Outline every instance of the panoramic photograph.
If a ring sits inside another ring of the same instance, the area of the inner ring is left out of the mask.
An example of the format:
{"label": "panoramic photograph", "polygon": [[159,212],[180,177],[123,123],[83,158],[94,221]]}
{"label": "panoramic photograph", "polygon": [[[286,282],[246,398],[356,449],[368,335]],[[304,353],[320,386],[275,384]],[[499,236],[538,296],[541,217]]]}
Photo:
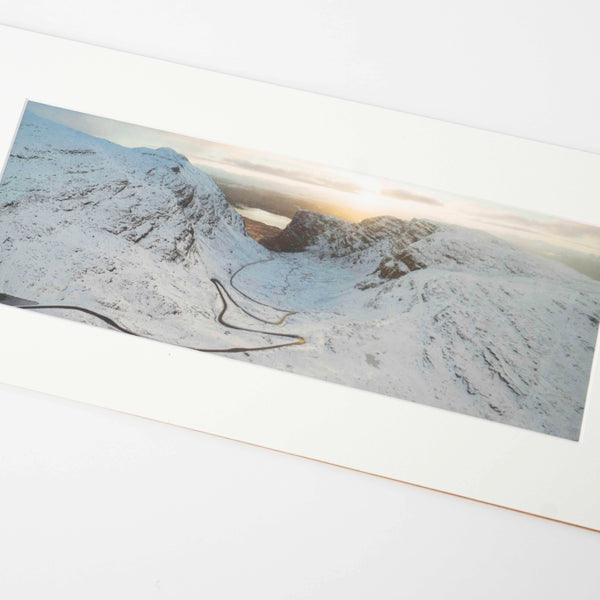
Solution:
{"label": "panoramic photograph", "polygon": [[570,440],[579,440],[600,318],[600,228],[441,191],[116,121],[28,101],[0,182],[0,304],[253,363]]}

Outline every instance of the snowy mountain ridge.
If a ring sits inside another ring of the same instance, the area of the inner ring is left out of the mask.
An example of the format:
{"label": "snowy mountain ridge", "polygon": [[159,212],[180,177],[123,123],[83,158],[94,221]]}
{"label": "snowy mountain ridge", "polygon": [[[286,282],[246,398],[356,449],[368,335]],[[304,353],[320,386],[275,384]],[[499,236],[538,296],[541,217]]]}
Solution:
{"label": "snowy mountain ridge", "polygon": [[457,271],[466,270],[490,274],[519,275],[525,277],[553,278],[570,280],[579,278],[586,282],[588,278],[557,262],[529,252],[497,237],[482,231],[424,219],[413,219],[407,221],[391,216],[381,216],[369,218],[357,223],[307,210],[298,210],[290,223],[278,235],[260,242],[272,251],[289,253],[304,252],[313,254],[321,259],[346,257],[352,264],[378,263],[376,267],[367,279],[356,284],[361,288],[374,286],[417,270],[434,267]]}
{"label": "snowy mountain ridge", "polygon": [[[10,195],[3,208],[18,210],[21,203],[43,203],[49,194],[56,202],[53,212],[83,211],[95,219],[90,225],[97,224],[111,233],[160,252],[166,260],[181,261],[194,252],[196,242],[221,237],[228,241],[247,237],[242,218],[232,209],[222,192],[210,177],[189,163],[187,158],[171,149],[126,148],[52,122],[26,111],[10,157],[2,184],[4,196]],[[27,180],[32,168],[31,160],[35,163],[36,176],[44,185],[25,189],[18,187]],[[53,140],[51,149],[39,140]]]}
{"label": "snowy mountain ridge", "polygon": [[211,276],[225,276],[246,261],[264,258],[269,253],[248,236],[241,217],[230,205],[214,181],[180,154],[170,149],[126,148],[53,122],[26,110],[0,185],[1,216],[0,223],[0,291],[37,302],[80,304],[99,311],[114,311],[114,316],[146,333],[174,342],[199,338],[192,324],[199,314],[212,317],[211,307],[216,304]]}
{"label": "snowy mountain ridge", "polygon": [[379,242],[393,241],[406,245],[424,237],[436,230],[441,226],[425,219],[406,221],[390,216],[379,216],[366,219],[358,223],[349,222],[333,216],[307,210],[298,210],[292,220],[280,234],[262,242],[266,247],[277,252],[294,252],[311,251],[322,257],[328,256],[335,257],[348,255],[365,249]]}

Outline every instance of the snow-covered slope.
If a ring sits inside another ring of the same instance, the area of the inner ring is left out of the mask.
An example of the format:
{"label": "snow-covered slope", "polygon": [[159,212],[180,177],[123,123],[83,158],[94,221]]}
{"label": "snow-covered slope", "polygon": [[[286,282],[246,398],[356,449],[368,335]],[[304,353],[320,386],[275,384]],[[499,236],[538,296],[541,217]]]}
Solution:
{"label": "snow-covered slope", "polygon": [[[222,277],[245,262],[262,258],[269,253],[247,235],[242,218],[235,212],[211,178],[171,149],[129,149],[46,120],[26,110],[0,185],[1,218],[0,223],[0,292],[48,304],[76,304],[105,313],[135,329],[178,343],[213,342],[201,333],[206,329],[217,332],[222,329],[215,324],[212,307],[217,303],[210,277]],[[72,318],[98,323],[93,319],[70,313]]]}
{"label": "snow-covered slope", "polygon": [[[240,359],[572,439],[578,438],[600,316],[600,284],[558,263],[525,251],[486,233],[422,219],[405,220],[384,216],[353,223],[310,211],[300,211],[281,233],[259,245],[247,235],[243,222],[211,178],[171,149],[128,149],[45,120],[26,111],[0,186],[0,293],[45,304],[70,304],[94,310],[137,332],[180,345],[207,348],[279,346],[275,349],[234,354]],[[226,327],[216,319],[224,306],[213,278],[231,295],[226,320],[241,327],[295,334],[307,342],[281,348],[282,337]],[[99,325],[98,319],[84,313],[50,311],[54,314]]]}
{"label": "snow-covered slope", "polygon": [[[402,221],[386,216],[356,224],[303,211],[268,245],[283,252],[277,260],[252,267],[240,274],[240,283],[253,289],[263,297],[279,297],[284,291],[289,309],[314,313],[315,328],[303,330],[306,337],[327,350],[328,361],[321,367],[331,380],[342,382],[351,374],[355,385],[444,408],[574,439],[578,437],[600,317],[600,284],[563,265],[528,252],[484,232],[423,220]],[[297,350],[295,365],[313,350],[309,345]]]}

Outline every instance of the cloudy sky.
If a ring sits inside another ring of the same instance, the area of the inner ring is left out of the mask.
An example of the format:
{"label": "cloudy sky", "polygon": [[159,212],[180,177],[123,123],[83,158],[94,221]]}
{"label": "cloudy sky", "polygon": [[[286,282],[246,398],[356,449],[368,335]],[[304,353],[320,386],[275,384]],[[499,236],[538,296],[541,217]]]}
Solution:
{"label": "cloudy sky", "polygon": [[128,147],[170,147],[183,154],[192,162],[212,175],[235,184],[267,189],[289,197],[318,201],[325,209],[328,204],[336,208],[335,214],[339,215],[341,210],[346,219],[357,220],[369,216],[389,214],[404,218],[427,218],[485,230],[524,245],[545,244],[593,255],[600,256],[600,228],[555,218],[410,185],[334,169],[291,159],[166,132],[35,103],[30,101],[27,108],[38,115]]}

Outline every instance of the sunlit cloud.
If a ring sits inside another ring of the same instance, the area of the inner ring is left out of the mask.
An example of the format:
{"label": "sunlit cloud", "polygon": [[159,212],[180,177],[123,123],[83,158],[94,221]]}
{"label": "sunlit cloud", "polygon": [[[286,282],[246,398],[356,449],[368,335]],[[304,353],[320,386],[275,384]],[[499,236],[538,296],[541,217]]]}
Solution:
{"label": "sunlit cloud", "polygon": [[440,206],[444,203],[442,201],[433,197],[410,192],[405,189],[399,188],[385,188],[387,189],[382,189],[381,194],[388,197],[404,201],[408,201]]}

